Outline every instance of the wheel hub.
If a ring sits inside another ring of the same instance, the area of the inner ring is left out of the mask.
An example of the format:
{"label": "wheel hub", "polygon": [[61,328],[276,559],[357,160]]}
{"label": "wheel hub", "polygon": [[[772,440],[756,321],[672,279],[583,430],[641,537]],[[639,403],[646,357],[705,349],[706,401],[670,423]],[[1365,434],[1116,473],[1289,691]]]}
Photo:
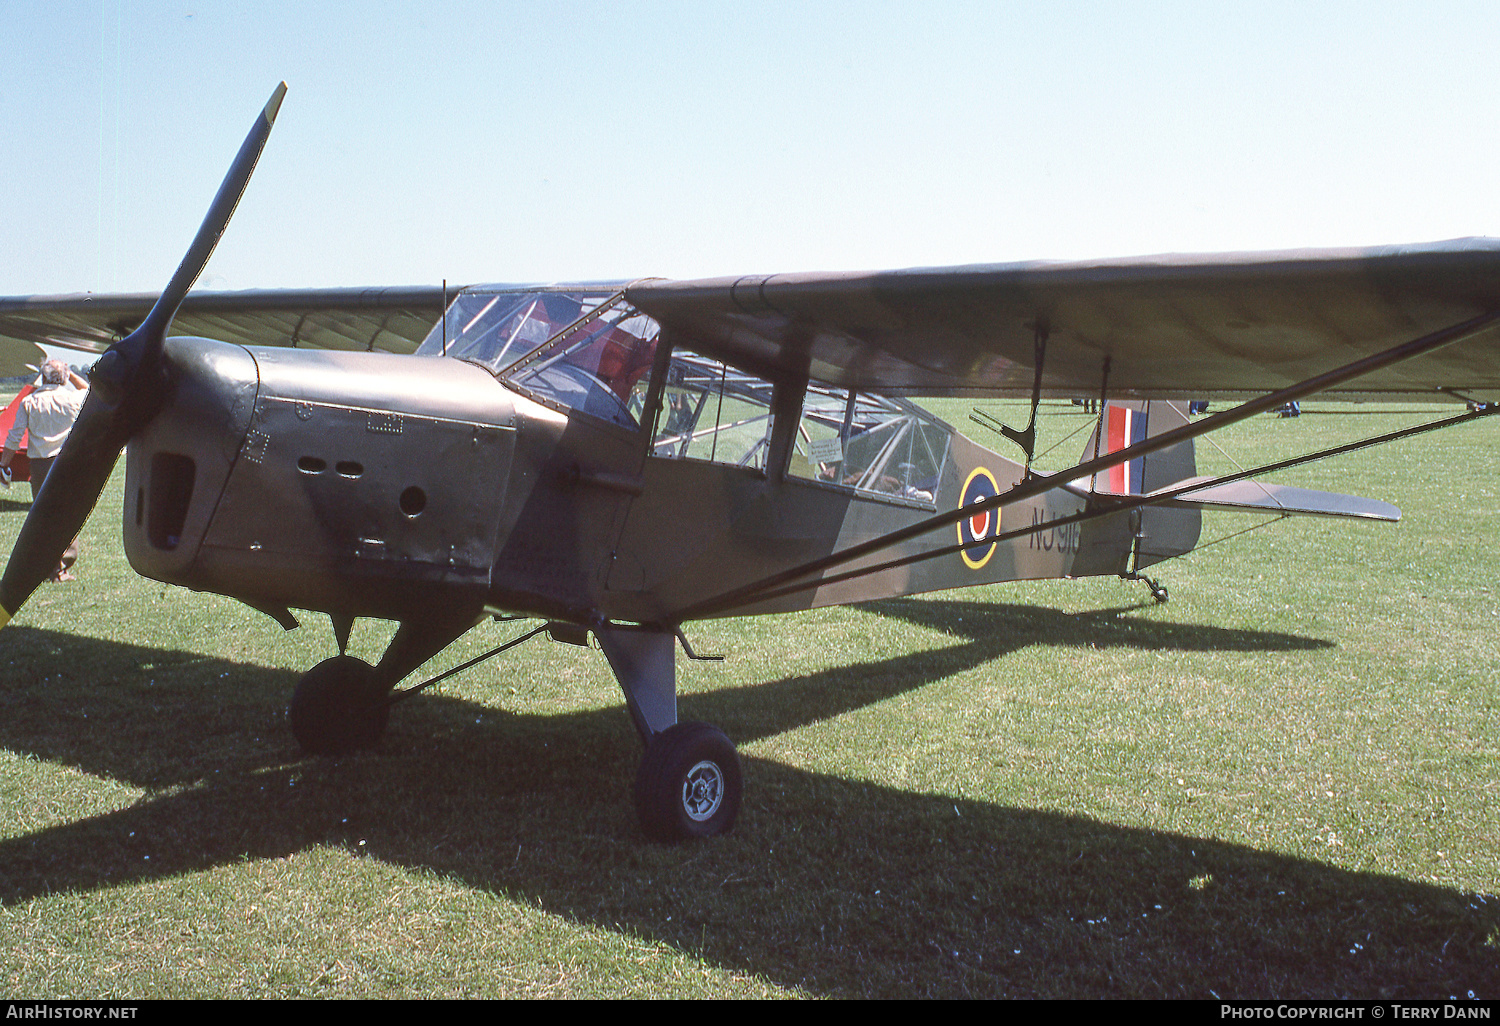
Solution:
{"label": "wheel hub", "polygon": [[684,811],[690,819],[700,822],[710,819],[722,803],[724,792],[724,780],[722,771],[716,763],[702,759],[687,772],[683,782],[682,799]]}

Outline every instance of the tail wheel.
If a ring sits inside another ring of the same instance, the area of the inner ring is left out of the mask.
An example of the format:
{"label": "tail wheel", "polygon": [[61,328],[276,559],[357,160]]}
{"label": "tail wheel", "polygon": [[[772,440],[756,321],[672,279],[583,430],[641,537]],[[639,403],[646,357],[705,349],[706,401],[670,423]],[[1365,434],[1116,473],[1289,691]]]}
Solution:
{"label": "tail wheel", "polygon": [[635,796],[637,810],[645,833],[655,841],[670,842],[714,836],[730,832],[738,814],[742,795],[742,773],[735,747],[721,731],[708,724],[691,722],[677,724],[652,737],[636,777]]}
{"label": "tail wheel", "polygon": [[288,709],[288,717],[294,735],[305,752],[318,755],[336,755],[374,747],[386,728],[390,711],[385,689],[376,682],[373,666],[351,656],[338,656],[317,664],[300,679]]}

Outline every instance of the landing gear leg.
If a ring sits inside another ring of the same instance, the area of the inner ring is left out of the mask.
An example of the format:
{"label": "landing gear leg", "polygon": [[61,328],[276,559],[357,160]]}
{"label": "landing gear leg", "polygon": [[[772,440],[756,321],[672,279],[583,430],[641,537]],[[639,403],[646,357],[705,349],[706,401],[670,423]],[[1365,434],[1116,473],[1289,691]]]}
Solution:
{"label": "landing gear leg", "polygon": [[1165,604],[1169,599],[1169,593],[1167,588],[1154,579],[1135,573],[1121,575],[1122,580],[1138,580],[1144,582],[1148,587],[1152,598],[1159,604]]}
{"label": "landing gear leg", "polygon": [[646,749],[636,777],[634,797],[642,828],[650,839],[666,843],[725,834],[733,827],[742,798],[742,771],[736,750],[725,734],[707,723],[677,723],[675,684],[675,634],[638,628],[604,627],[594,631],[624,692],[627,707]]}

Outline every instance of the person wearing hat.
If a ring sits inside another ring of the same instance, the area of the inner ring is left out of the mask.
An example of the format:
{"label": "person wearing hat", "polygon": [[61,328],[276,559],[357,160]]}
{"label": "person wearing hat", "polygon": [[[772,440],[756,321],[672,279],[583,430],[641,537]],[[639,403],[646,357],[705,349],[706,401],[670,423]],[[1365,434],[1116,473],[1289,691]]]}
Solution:
{"label": "person wearing hat", "polygon": [[[87,396],[88,383],[60,359],[48,359],[41,367],[41,383],[20,402],[14,423],[0,453],[0,479],[8,488],[11,478],[10,465],[17,453],[23,434],[27,439],[27,455],[30,461],[30,481],[33,498],[39,494],[54,460],[69,434]],[[51,579],[60,582],[76,580],[70,571],[79,554],[76,538],[64,553],[61,564]]]}

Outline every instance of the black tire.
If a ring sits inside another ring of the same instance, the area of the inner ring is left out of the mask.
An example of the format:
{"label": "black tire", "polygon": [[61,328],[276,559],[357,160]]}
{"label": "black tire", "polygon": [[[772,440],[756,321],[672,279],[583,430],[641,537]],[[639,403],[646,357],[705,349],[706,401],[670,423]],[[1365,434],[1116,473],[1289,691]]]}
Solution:
{"label": "black tire", "polygon": [[645,833],[653,840],[667,843],[726,834],[732,829],[742,801],[742,771],[734,746],[720,730],[702,722],[678,723],[652,738],[639,768],[635,786],[635,803]]}
{"label": "black tire", "polygon": [[390,713],[385,689],[375,682],[373,666],[353,657],[338,656],[317,664],[300,679],[288,709],[288,718],[295,737],[305,752],[316,755],[339,755],[376,746],[386,727]]}

